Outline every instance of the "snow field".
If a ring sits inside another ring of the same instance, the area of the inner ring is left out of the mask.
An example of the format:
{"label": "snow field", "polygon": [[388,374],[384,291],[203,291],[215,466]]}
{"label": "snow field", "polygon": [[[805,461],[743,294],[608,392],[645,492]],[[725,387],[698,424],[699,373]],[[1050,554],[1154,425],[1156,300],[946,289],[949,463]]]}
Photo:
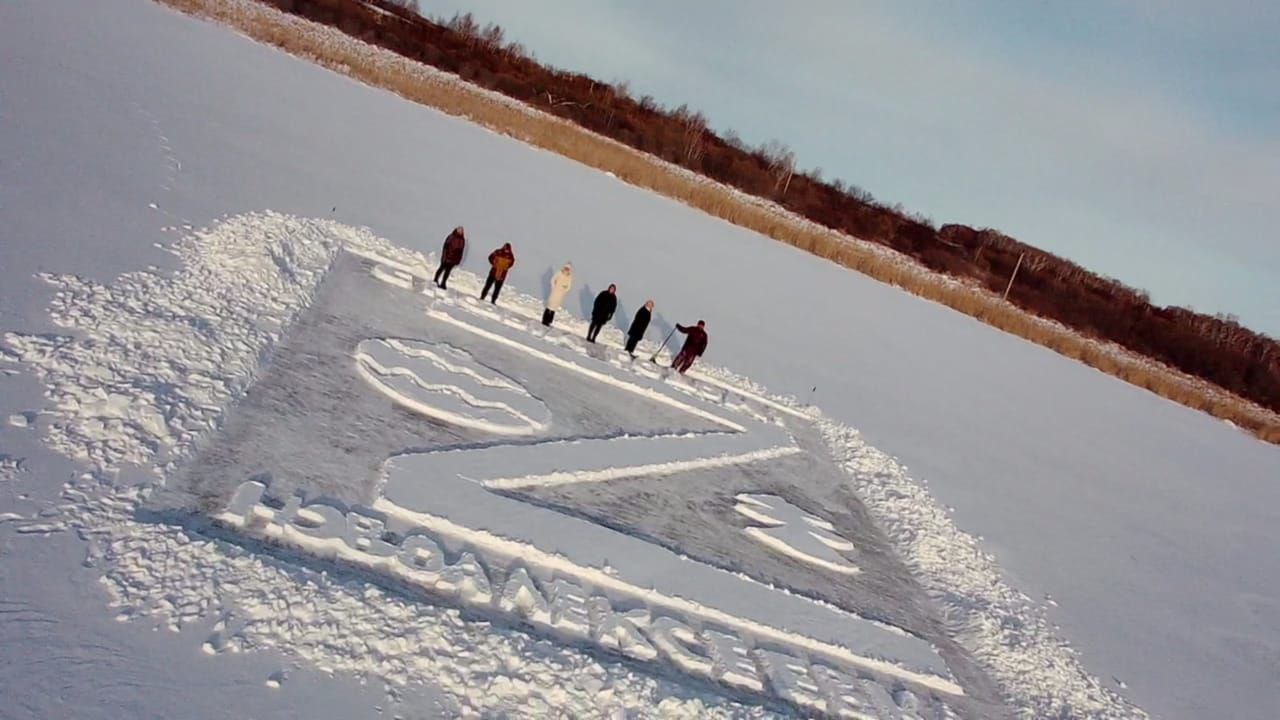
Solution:
{"label": "snow field", "polygon": [[[106,376],[135,363],[130,349],[73,347],[77,337],[101,336],[102,329],[52,327],[45,311],[58,287],[32,278],[52,270],[106,290],[126,282],[116,276],[144,267],[159,277],[180,270],[181,257],[156,251],[195,228],[261,208],[370,226],[399,246],[433,250],[447,229],[463,222],[481,254],[494,242],[513,240],[520,259],[510,289],[540,292],[539,270],[573,260],[582,291],[593,281],[619,283],[624,316],[642,296],[659,300],[654,331],[702,316],[713,328],[711,359],[732,358],[737,375],[699,363],[696,393],[718,378],[752,393],[789,392],[797,406],[819,403],[825,417],[859,429],[861,443],[887,451],[910,484],[928,483],[930,498],[882,477],[873,462],[850,485],[887,488],[876,515],[894,535],[904,558],[916,554],[932,563],[938,598],[958,587],[955,617],[985,618],[955,628],[995,664],[1003,643],[1026,644],[997,675],[1010,702],[1034,718],[1057,706],[1066,717],[1125,711],[1088,687],[1065,708],[1064,677],[1102,681],[1161,718],[1272,718],[1278,698],[1274,677],[1279,566],[1274,552],[1277,452],[1212,420],[947,311],[560,158],[392,96],[143,0],[104,4],[74,0],[16,0],[0,7],[6,62],[0,65],[0,93],[8,100],[0,138],[12,162],[0,163],[0,183],[7,189],[5,241],[0,241],[0,331],[71,342],[58,352],[101,360]],[[64,575],[45,575],[26,550],[74,555],[79,539],[40,536],[58,527],[58,509],[44,505],[69,464],[31,442],[74,415],[44,408],[31,367],[0,351],[0,417],[40,411],[34,430],[0,422],[0,497],[0,554],[0,575],[24,583],[32,605],[63,608],[61,621],[19,648],[76,648],[92,615],[65,603]],[[166,656],[167,678],[188,688],[195,707],[265,715],[239,693],[231,704],[209,675],[172,654],[183,637],[147,641],[118,625],[107,644],[136,657]],[[97,687],[112,687],[117,703],[139,701],[139,663],[83,668],[61,653],[41,659],[50,677],[80,678],[85,717],[100,713]],[[166,465],[165,435],[128,435],[153,398],[115,418],[109,402],[96,418],[124,452]],[[180,443],[183,421],[197,446],[206,426],[237,417],[216,397],[204,408],[179,398],[164,433]],[[596,359],[576,346],[584,326],[547,335],[580,362]],[[200,391],[197,378],[145,388],[159,396]],[[964,528],[975,549],[946,550],[950,527]],[[600,493],[571,484],[547,489],[581,501]],[[130,469],[96,475],[102,483],[126,484],[138,478]],[[310,682],[301,668],[278,692],[281,699]],[[730,394],[723,407],[764,412]],[[222,667],[259,667],[267,652]],[[48,687],[19,673],[12,687]],[[426,275],[420,255],[396,255]],[[1080,654],[1049,640],[1066,636]],[[654,478],[636,478],[633,487],[653,487]],[[807,455],[775,460],[797,467]],[[691,279],[689,268],[718,269]],[[98,572],[73,567],[75,579]]]}
{"label": "snow field", "polygon": [[[59,402],[50,412],[48,436],[60,448],[79,441],[89,449],[82,456],[108,474],[121,463],[155,461],[163,447],[170,466],[196,446],[200,434],[216,427],[217,412],[247,387],[259,362],[291,318],[302,309],[335,252],[345,249],[414,269],[430,267],[429,258],[393,247],[364,230],[268,213],[234,217],[174,247],[185,268],[170,279],[146,273],[127,274],[112,288],[81,287],[79,292],[59,295],[55,306],[69,331],[96,333],[59,342],[13,335],[5,340],[42,374],[53,398],[91,397],[105,378],[116,395],[130,398],[113,404]],[[273,564],[217,542],[194,538],[177,528],[144,524],[124,519],[137,498],[128,494],[70,504],[64,509],[87,533],[119,544],[96,544],[107,583],[123,616],[164,616],[175,628],[218,609],[234,613],[236,607],[263,607],[263,596],[275,597],[264,582],[245,587],[247,575],[257,577]],[[982,655],[1014,701],[1031,715],[1054,709],[1088,707],[1096,717],[1133,716],[1132,708],[1096,689],[1065,645],[1055,640],[1047,626],[1030,626],[1055,673],[1033,677],[1008,669],[1000,622],[986,611],[1011,612],[984,602],[980,594],[1002,587],[948,578],[973,596],[964,600],[971,611],[968,641],[991,651]],[[359,672],[367,656],[348,653],[333,657],[305,640],[307,622],[297,621],[296,628],[262,617],[245,637],[244,647],[297,647],[296,655],[321,665]],[[689,403],[724,397],[723,386],[745,398],[764,395],[759,387],[736,388],[731,381],[718,379],[715,392],[699,391],[697,380],[664,384],[691,397],[678,403],[710,416],[716,415]],[[170,418],[206,417],[198,432],[179,422],[148,426],[109,420],[160,409]],[[671,708],[656,701],[653,687],[636,678],[628,679],[631,707]],[[390,686],[412,681],[400,658],[372,663]],[[541,310],[538,300],[508,290],[503,310],[533,317]],[[225,288],[239,277],[251,277],[274,293],[233,293]],[[922,491],[910,496],[909,510],[946,519]],[[203,372],[180,373],[154,355],[159,346]],[[158,374],[173,386],[162,398],[147,390]],[[815,412],[795,409],[787,400],[770,398],[769,403],[810,418]],[[891,530],[909,512],[880,516]],[[574,364],[544,349],[549,358],[595,373],[588,364]],[[460,288],[478,284],[478,278],[459,272]],[[448,695],[460,703],[478,697],[450,690]],[[1063,696],[1073,682],[1091,692]],[[922,547],[903,540],[903,548],[918,556]],[[581,321],[568,318],[567,330],[586,329]],[[897,466],[885,458],[879,472],[892,472]],[[731,377],[704,366],[707,378]],[[365,624],[366,638],[386,635]],[[846,435],[845,444],[858,449],[856,435]],[[944,523],[925,528],[932,533],[947,531]],[[329,617],[340,627],[361,627]],[[186,594],[174,597],[172,588],[186,588]],[[860,478],[867,468],[858,466],[853,477]],[[1014,608],[1020,618],[1031,607]],[[350,607],[322,612],[348,613]],[[290,573],[281,567],[277,579]]]}

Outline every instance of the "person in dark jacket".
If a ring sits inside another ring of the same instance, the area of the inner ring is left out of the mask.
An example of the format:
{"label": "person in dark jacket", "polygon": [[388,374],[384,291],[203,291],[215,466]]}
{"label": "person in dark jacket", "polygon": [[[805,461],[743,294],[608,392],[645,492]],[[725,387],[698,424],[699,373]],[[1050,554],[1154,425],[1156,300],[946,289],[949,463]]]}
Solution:
{"label": "person in dark jacket", "polygon": [[441,261],[433,279],[439,288],[446,289],[447,281],[453,269],[462,262],[465,246],[464,228],[458,225],[448,236],[444,242],[441,254]]}
{"label": "person in dark jacket", "polygon": [[626,350],[632,358],[636,357],[635,351],[638,344],[643,337],[651,320],[651,316],[655,301],[651,299],[646,301],[641,309],[637,311],[628,330],[627,337]]}
{"label": "person in dark jacket", "polygon": [[480,297],[483,301],[492,289],[492,296],[491,303],[495,304],[501,289],[510,270],[516,261],[510,243],[505,243],[502,247],[490,253],[488,260],[491,266]]}
{"label": "person in dark jacket", "polygon": [[598,294],[594,301],[589,329],[586,338],[590,342],[594,343],[601,329],[613,317],[617,306],[616,285],[610,284],[607,289]]}
{"label": "person in dark jacket", "polygon": [[693,364],[696,358],[701,356],[705,351],[708,344],[708,336],[705,329],[705,321],[699,320],[695,326],[690,327],[677,324],[676,329],[687,336],[682,348],[673,361],[671,367],[681,374],[685,373]]}

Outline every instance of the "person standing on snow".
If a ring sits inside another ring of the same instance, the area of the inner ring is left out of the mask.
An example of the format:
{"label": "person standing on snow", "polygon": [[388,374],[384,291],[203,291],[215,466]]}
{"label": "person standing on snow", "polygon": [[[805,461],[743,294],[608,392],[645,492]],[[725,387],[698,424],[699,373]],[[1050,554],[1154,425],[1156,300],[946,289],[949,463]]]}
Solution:
{"label": "person standing on snow", "polygon": [[695,326],[689,327],[677,324],[676,329],[687,336],[682,348],[673,361],[671,367],[683,375],[693,364],[695,359],[705,352],[708,342],[708,336],[705,330],[705,324],[704,320],[699,320]]}
{"label": "person standing on snow", "polygon": [[510,244],[505,242],[502,247],[490,253],[488,260],[491,267],[481,294],[480,299],[484,300],[492,288],[493,293],[491,303],[495,304],[502,287],[509,272],[515,262],[514,254]]}
{"label": "person standing on snow", "polygon": [[643,337],[651,320],[651,316],[655,301],[649,298],[635,315],[627,333],[628,337],[625,349],[632,358],[636,357],[635,350],[639,342]]}
{"label": "person standing on snow", "polygon": [[464,227],[458,226],[448,235],[444,242],[441,254],[441,261],[433,279],[439,288],[446,289],[447,281],[453,269],[462,262],[465,246]]}
{"label": "person standing on snow", "polygon": [[562,306],[563,301],[572,287],[572,263],[566,263],[557,273],[552,276],[547,300],[542,318],[542,324],[548,327],[552,325],[556,313]]}
{"label": "person standing on snow", "polygon": [[586,338],[590,342],[594,343],[601,329],[613,317],[617,306],[616,285],[610,284],[607,290],[601,292],[595,299],[593,306],[590,326]]}

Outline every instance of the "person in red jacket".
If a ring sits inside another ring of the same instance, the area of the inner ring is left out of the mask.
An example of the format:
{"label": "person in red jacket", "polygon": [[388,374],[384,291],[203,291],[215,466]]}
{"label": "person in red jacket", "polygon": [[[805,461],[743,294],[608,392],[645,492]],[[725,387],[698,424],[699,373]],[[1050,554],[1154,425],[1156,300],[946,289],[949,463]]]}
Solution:
{"label": "person in red jacket", "polygon": [[685,326],[677,324],[676,329],[687,336],[682,348],[673,360],[671,367],[682,375],[692,366],[696,358],[701,356],[705,351],[708,344],[708,338],[704,321],[699,320],[695,326]]}
{"label": "person in red jacket", "polygon": [[434,281],[440,289],[446,289],[447,281],[451,272],[462,261],[465,248],[465,238],[463,226],[457,226],[448,236],[445,240],[442,248],[440,265],[435,274]]}
{"label": "person in red jacket", "polygon": [[495,304],[500,291],[510,270],[516,261],[510,243],[505,243],[502,247],[490,253],[488,259],[491,267],[480,297],[483,301],[492,289],[492,296],[491,303]]}

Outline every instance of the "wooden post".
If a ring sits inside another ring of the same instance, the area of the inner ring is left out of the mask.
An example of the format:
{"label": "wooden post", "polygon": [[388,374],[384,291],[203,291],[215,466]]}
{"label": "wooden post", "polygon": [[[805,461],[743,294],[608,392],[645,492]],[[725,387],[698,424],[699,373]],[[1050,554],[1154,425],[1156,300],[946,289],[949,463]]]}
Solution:
{"label": "wooden post", "polygon": [[1022,252],[1015,266],[1001,300],[1006,302],[1014,281],[1022,263],[1026,252]]}

